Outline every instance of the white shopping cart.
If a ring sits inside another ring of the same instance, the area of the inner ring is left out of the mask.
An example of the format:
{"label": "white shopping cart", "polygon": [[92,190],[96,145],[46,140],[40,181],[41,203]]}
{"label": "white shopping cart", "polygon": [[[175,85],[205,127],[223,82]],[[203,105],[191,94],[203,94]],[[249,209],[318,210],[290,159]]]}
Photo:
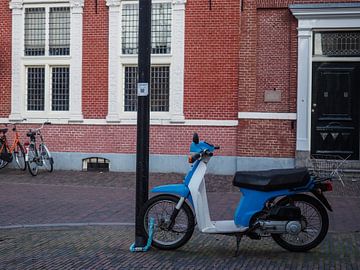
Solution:
{"label": "white shopping cart", "polygon": [[338,155],[325,155],[315,154],[313,155],[312,155],[309,161],[310,161],[309,167],[313,170],[314,174],[318,176],[319,177],[330,177],[334,180],[340,180],[343,186],[345,186],[344,183],[343,178],[344,176],[343,167],[347,159],[348,160],[349,159],[351,155],[350,155],[345,158],[342,157]]}

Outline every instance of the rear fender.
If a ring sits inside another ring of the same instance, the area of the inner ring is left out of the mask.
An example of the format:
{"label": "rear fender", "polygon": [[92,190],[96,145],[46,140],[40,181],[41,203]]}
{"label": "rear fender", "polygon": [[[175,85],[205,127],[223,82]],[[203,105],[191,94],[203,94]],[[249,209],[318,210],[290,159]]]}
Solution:
{"label": "rear fender", "polygon": [[153,193],[172,194],[177,195],[180,197],[184,197],[184,198],[189,200],[192,206],[193,206],[193,202],[189,189],[186,185],[182,184],[173,184],[169,185],[164,185],[155,187],[151,189],[152,194]]}
{"label": "rear fender", "polygon": [[322,192],[319,192],[315,190],[312,190],[311,193],[326,207],[329,211],[333,212],[333,210],[330,204]]}

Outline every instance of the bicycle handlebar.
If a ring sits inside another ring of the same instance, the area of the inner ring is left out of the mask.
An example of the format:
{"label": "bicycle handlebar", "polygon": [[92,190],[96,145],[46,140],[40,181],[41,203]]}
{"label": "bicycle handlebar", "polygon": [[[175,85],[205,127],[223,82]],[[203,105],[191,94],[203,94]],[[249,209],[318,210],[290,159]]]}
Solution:
{"label": "bicycle handlebar", "polygon": [[29,131],[37,134],[40,130],[44,128],[44,125],[51,125],[51,122],[47,121],[43,123],[42,124],[40,128],[33,129],[29,129]]}

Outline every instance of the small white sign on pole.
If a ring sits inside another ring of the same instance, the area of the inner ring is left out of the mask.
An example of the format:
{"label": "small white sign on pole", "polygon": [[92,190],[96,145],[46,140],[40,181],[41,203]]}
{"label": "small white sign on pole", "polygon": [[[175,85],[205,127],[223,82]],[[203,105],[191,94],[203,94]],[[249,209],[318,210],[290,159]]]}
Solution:
{"label": "small white sign on pole", "polygon": [[138,83],[138,88],[137,95],[140,96],[148,96],[149,92],[149,90],[148,83]]}

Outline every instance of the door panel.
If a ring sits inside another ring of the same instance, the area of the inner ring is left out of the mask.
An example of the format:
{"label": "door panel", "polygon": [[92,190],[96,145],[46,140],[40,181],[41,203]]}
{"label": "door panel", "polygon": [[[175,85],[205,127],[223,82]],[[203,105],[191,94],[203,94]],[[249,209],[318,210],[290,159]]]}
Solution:
{"label": "door panel", "polygon": [[315,62],[313,66],[312,105],[312,125],[311,148],[312,154],[330,154],[339,155],[345,158],[351,155],[350,159],[359,159],[359,110],[359,89],[360,63],[321,63]]}

